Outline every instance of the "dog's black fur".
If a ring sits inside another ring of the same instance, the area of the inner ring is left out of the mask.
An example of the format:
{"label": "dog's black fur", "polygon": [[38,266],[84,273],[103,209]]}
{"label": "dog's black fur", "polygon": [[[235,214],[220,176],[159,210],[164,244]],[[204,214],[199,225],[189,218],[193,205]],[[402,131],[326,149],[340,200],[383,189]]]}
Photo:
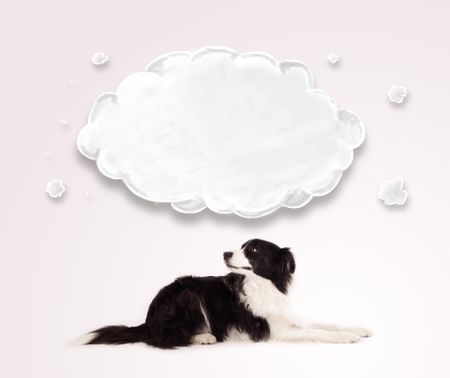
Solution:
{"label": "dog's black fur", "polygon": [[[145,323],[136,327],[116,326],[109,326],[93,331],[94,337],[88,344],[119,344],[139,342],[162,348],[170,348],[190,345],[193,336],[200,333],[205,326],[205,319],[204,312],[207,314],[210,328],[208,332],[214,335],[218,341],[224,341],[231,326],[235,327],[238,331],[247,333],[251,340],[258,341],[267,339],[270,334],[269,324],[265,319],[254,315],[241,301],[240,296],[245,295],[243,288],[244,275],[236,273],[231,273],[225,276],[194,277],[188,276],[179,278],[169,285],[160,290],[150,305]],[[292,254],[288,248],[281,248],[272,243],[257,239],[252,239],[242,245],[242,249],[251,266],[247,268],[255,274],[270,280],[281,293],[286,294],[295,268],[295,262]],[[229,253],[225,251],[224,256],[225,263],[232,268],[227,261],[230,257]]]}

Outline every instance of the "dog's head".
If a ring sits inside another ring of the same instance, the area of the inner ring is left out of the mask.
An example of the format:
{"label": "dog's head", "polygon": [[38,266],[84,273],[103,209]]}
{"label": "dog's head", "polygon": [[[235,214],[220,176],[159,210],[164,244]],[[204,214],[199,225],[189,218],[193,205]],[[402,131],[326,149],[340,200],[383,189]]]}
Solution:
{"label": "dog's head", "polygon": [[242,245],[240,249],[235,251],[225,252],[223,256],[225,263],[229,269],[233,272],[246,275],[256,275],[262,277],[271,281],[281,292],[286,293],[293,274],[295,270],[295,260],[289,248],[281,248],[270,242],[258,239],[251,239]]}

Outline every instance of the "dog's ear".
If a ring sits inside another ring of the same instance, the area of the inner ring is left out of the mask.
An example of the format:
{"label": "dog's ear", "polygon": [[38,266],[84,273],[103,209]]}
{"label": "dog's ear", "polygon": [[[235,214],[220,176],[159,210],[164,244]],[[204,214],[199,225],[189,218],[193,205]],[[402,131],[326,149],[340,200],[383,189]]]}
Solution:
{"label": "dog's ear", "polygon": [[285,269],[290,273],[292,274],[295,272],[296,266],[293,254],[292,253],[289,248],[281,248],[280,252],[282,256],[282,260],[284,264]]}

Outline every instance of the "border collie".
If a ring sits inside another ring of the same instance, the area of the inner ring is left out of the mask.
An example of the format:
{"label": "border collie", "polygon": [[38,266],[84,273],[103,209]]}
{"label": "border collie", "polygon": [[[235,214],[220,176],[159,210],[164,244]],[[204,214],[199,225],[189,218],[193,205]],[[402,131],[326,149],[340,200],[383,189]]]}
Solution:
{"label": "border collie", "polygon": [[296,267],[293,255],[289,248],[281,248],[270,242],[257,239],[252,239],[243,244],[239,250],[222,254],[225,264],[231,272],[225,276],[194,277],[188,276],[179,278],[169,285],[161,289],[150,305],[145,322],[135,327],[119,326],[108,326],[92,332],[92,339],[86,344],[119,344],[141,342],[160,348],[171,348],[196,344],[211,344],[228,340],[249,340],[256,341],[269,340],[303,342],[348,343],[358,342],[360,338],[370,336],[370,331],[363,328],[346,328],[333,325],[306,323],[297,319],[289,310],[287,296],[292,277]]}

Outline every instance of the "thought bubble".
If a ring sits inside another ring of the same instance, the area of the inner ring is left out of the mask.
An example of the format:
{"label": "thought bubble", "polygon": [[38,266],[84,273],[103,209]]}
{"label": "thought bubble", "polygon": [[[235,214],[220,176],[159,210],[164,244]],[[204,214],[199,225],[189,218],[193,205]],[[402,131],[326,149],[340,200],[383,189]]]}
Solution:
{"label": "thought bubble", "polygon": [[307,204],[313,197],[327,194],[335,188],[343,173],[353,161],[353,151],[364,141],[364,128],[359,118],[351,112],[339,109],[333,98],[323,91],[314,89],[312,75],[306,66],[298,61],[277,61],[271,56],[261,53],[241,53],[225,48],[206,48],[191,52],[175,52],[161,56],[149,64],[145,71],[132,74],[124,79],[114,93],[106,93],[99,96],[91,109],[87,124],[78,135],[78,148],[86,157],[96,160],[101,173],[113,179],[121,179],[134,194],[149,201],[171,203],[175,210],[185,213],[195,213],[207,208],[218,213],[234,213],[242,217],[255,218],[268,214],[281,207],[299,208]]}

